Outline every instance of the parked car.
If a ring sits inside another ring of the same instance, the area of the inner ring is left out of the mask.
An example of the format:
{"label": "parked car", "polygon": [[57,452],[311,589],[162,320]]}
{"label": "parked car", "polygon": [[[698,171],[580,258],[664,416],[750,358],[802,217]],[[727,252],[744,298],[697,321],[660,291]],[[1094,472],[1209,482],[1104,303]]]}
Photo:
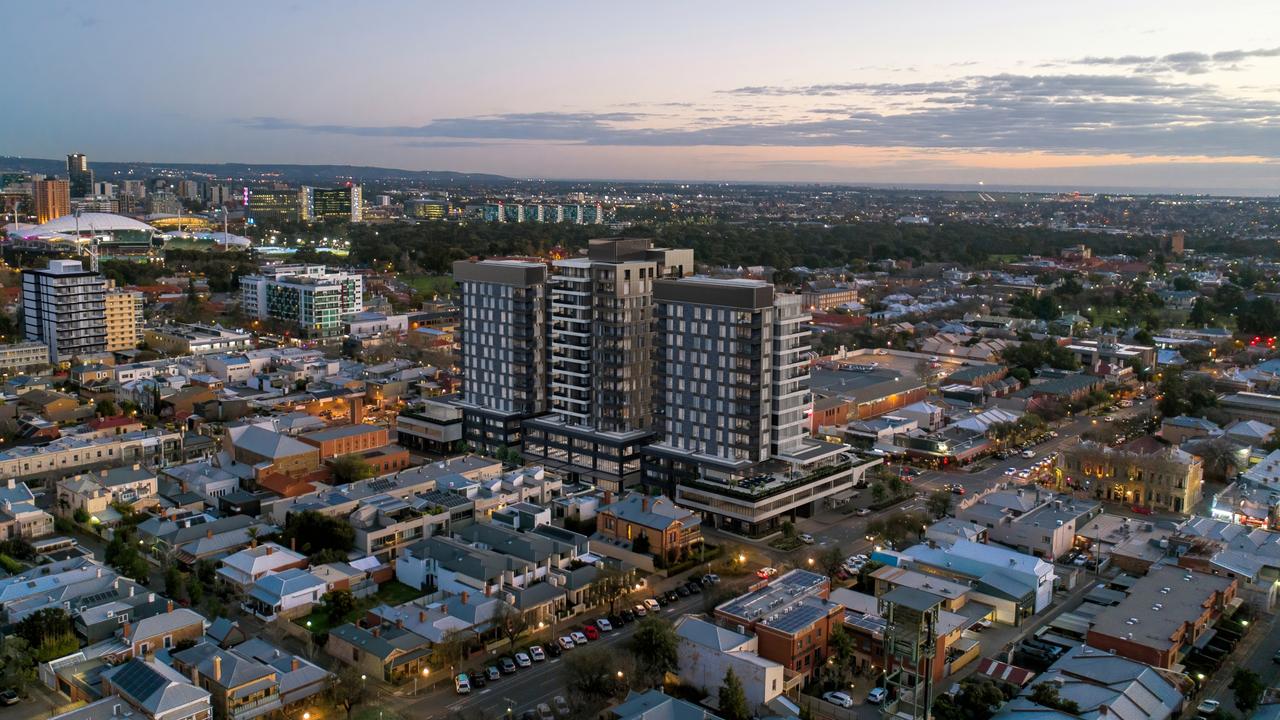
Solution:
{"label": "parked car", "polygon": [[588,642],[588,637],[579,631],[572,631],[569,635],[574,645],[586,645]]}
{"label": "parked car", "polygon": [[807,533],[802,533],[797,537],[802,543],[807,544],[815,544],[815,539],[811,534]]}
{"label": "parked car", "polygon": [[1151,515],[1152,513],[1151,508],[1139,505],[1135,505],[1130,508],[1133,512],[1144,515]]}
{"label": "parked car", "polygon": [[664,607],[668,605],[670,601],[666,598],[664,594],[660,594],[653,596],[655,601],[660,607]]}
{"label": "parked car", "polygon": [[757,576],[763,579],[767,579],[777,574],[776,568],[770,566],[766,566],[756,571]]}
{"label": "parked car", "polygon": [[637,603],[633,608],[634,615],[638,618],[647,616],[648,611],[647,606],[642,603]]}
{"label": "parked car", "polygon": [[544,650],[540,645],[534,645],[529,648],[529,657],[535,662],[540,662],[545,661],[546,657]]}
{"label": "parked car", "polygon": [[613,629],[612,623],[607,618],[600,618],[595,621],[596,628],[601,632],[611,632]]}
{"label": "parked car", "polygon": [[718,574],[708,573],[701,578],[701,585],[707,586],[721,582]]}
{"label": "parked car", "polygon": [[[588,623],[583,626],[581,633],[585,636],[586,640],[599,640],[600,635],[599,629],[593,623]],[[577,638],[574,636],[575,643],[577,643]]]}
{"label": "parked car", "polygon": [[659,601],[653,598],[647,598],[643,600],[643,605],[649,612],[658,612],[660,609],[660,605]]}
{"label": "parked car", "polygon": [[569,636],[562,636],[557,640],[559,647],[563,650],[570,650],[574,648],[575,644],[574,639]]}
{"label": "parked car", "polygon": [[866,700],[867,703],[877,705],[883,703],[887,698],[887,691],[882,687],[876,687],[869,691]]}
{"label": "parked car", "polygon": [[493,681],[500,679],[501,673],[498,667],[493,665],[491,665],[485,668],[485,674],[488,680]]}
{"label": "parked car", "polygon": [[505,656],[499,659],[499,666],[503,674],[514,674],[517,670],[517,666],[514,660],[509,657]]}
{"label": "parked car", "polygon": [[478,689],[486,687],[487,681],[483,673],[468,673],[468,677],[472,688]]}
{"label": "parked car", "polygon": [[1196,711],[1202,715],[1206,716],[1211,715],[1218,710],[1221,705],[1220,701],[1213,699],[1206,699],[1197,706]]}
{"label": "parked car", "polygon": [[532,666],[532,661],[528,654],[521,652],[517,652],[514,657],[516,665],[521,668],[527,668]]}
{"label": "parked car", "polygon": [[702,587],[700,583],[694,581],[690,581],[685,585],[692,594],[700,594],[702,591]]}
{"label": "parked car", "polygon": [[853,704],[852,698],[844,692],[834,691],[830,691],[823,694],[822,699],[828,702],[843,708],[851,708]]}
{"label": "parked car", "polygon": [[867,516],[872,512],[867,508],[859,508],[854,514],[859,517],[863,517]]}
{"label": "parked car", "polygon": [[0,692],[0,705],[7,706],[11,706],[16,704],[19,702],[20,698],[15,689],[7,689]]}
{"label": "parked car", "polygon": [[563,696],[555,696],[552,701],[553,707],[558,715],[562,717],[568,717],[571,713],[571,708]]}
{"label": "parked car", "polygon": [[676,594],[681,597],[687,597],[692,593],[686,585],[678,585],[675,589]]}
{"label": "parked car", "polygon": [[617,628],[623,627],[626,623],[626,622],[620,614],[612,614],[607,618],[612,628]]}
{"label": "parked car", "polygon": [[636,617],[636,613],[629,609],[623,609],[619,614],[623,621],[627,623],[633,622]]}
{"label": "parked car", "polygon": [[664,596],[668,602],[674,602],[678,600],[680,596],[677,592],[673,590],[668,590]]}
{"label": "parked car", "polygon": [[546,644],[546,652],[551,657],[560,657],[563,652],[563,648],[558,643],[554,642]]}
{"label": "parked car", "polygon": [[536,708],[539,720],[555,720],[555,716],[547,703],[539,703]]}
{"label": "parked car", "polygon": [[455,690],[457,694],[469,694],[471,691],[471,686],[469,678],[466,673],[460,673],[455,676]]}

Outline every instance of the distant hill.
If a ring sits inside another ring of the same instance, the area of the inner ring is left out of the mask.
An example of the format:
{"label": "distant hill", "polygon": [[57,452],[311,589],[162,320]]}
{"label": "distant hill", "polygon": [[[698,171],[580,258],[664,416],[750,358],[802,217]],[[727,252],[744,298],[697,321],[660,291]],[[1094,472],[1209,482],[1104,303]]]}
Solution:
{"label": "distant hill", "polygon": [[[419,182],[432,185],[478,186],[510,184],[512,179],[498,175],[432,170],[419,171],[365,166],[332,165],[216,163],[100,162],[89,158],[97,180],[108,181],[123,179],[129,176],[144,178],[158,176],[166,171],[187,176],[210,176],[215,179],[232,183],[270,180],[321,185],[333,184],[350,180],[364,183],[397,182]],[[65,160],[0,156],[0,171],[43,173],[47,175],[66,174]]]}

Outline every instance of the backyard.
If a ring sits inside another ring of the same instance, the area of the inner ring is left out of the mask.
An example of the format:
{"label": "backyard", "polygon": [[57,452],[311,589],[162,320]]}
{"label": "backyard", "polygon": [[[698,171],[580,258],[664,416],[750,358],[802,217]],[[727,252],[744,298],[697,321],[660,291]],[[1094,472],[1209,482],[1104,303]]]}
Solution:
{"label": "backyard", "polygon": [[327,633],[332,627],[352,622],[361,617],[370,609],[384,604],[394,606],[407,602],[423,595],[423,593],[395,579],[382,585],[374,595],[356,600],[355,608],[340,618],[331,620],[326,608],[319,606],[310,614],[296,618],[293,622],[306,628],[313,634]]}

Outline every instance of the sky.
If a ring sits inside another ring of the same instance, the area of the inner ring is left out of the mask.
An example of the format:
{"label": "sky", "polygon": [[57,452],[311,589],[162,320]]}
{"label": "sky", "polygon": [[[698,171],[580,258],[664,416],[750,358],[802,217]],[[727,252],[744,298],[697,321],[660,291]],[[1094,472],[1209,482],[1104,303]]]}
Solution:
{"label": "sky", "polygon": [[503,2],[221,0],[216,3],[110,0],[91,3],[54,0],[8,4],[5,9],[0,154],[53,158],[84,151],[94,161],[330,163],[491,173],[534,178],[764,181],[1155,189],[1280,194],[1280,3],[1128,0],[1058,2],[854,0],[837,1]]}

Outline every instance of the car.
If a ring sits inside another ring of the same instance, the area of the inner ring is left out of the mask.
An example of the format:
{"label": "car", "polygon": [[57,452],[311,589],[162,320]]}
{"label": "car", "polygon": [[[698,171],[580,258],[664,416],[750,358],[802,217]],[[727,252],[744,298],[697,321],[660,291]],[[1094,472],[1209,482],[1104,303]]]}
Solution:
{"label": "car", "polygon": [[667,591],[664,595],[669,602],[674,602],[679,600],[680,596],[674,589]]}
{"label": "car", "polygon": [[870,509],[866,508],[859,508],[854,514],[859,517],[864,517],[870,515],[871,513]]}
{"label": "car", "polygon": [[559,716],[566,717],[571,714],[571,708],[563,696],[555,696],[552,701],[552,705]]}
{"label": "car", "polygon": [[965,488],[958,484],[952,485],[951,492],[954,494],[963,496],[966,492]]}
{"label": "car", "polygon": [[547,703],[539,703],[536,708],[539,720],[555,720],[555,716],[550,707]]}
{"label": "car", "polygon": [[535,710],[531,709],[526,709],[528,710],[523,711],[520,717],[520,720],[539,720],[538,716]]}
{"label": "car", "polygon": [[560,657],[563,653],[563,648],[557,643],[548,643],[546,646],[546,652],[551,657]]}
{"label": "car", "polygon": [[1035,451],[1030,449],[1022,451],[1021,455],[1023,458],[1030,459],[1035,457]]}
{"label": "car", "polygon": [[[582,633],[587,640],[598,640],[600,636],[600,632],[597,626],[591,623],[588,623],[583,626]],[[575,643],[577,643],[577,638],[575,637]]]}
{"label": "car", "polygon": [[870,557],[866,554],[860,553],[852,556],[854,560],[864,562],[870,561]]}
{"label": "car", "polygon": [[545,661],[546,655],[543,649],[540,645],[534,645],[529,648],[528,654],[532,661],[537,662]]}
{"label": "car", "polygon": [[884,348],[877,348],[874,353],[874,354],[879,355],[886,355],[888,354],[888,350]]}
{"label": "car", "polygon": [[670,602],[664,594],[658,594],[653,598],[657,604],[661,607],[666,607]]}
{"label": "car", "polygon": [[634,622],[636,617],[636,613],[629,609],[623,609],[619,614],[623,621],[627,623]]}
{"label": "car", "polygon": [[1109,415],[1104,417],[1104,421],[1107,422],[1113,422],[1114,418],[1113,417]]}
{"label": "car", "polygon": [[1143,515],[1151,515],[1153,511],[1148,507],[1137,505],[1131,506],[1131,510],[1135,513]]}
{"label": "car", "polygon": [[9,706],[17,704],[20,699],[18,693],[12,689],[7,689],[0,692],[0,705]]}
{"label": "car", "polygon": [[575,640],[569,636],[563,636],[558,639],[557,643],[562,650],[572,650],[575,646]]}
{"label": "car", "polygon": [[973,627],[975,629],[980,631],[990,629],[993,625],[992,621],[986,618],[982,618],[977,621]]}
{"label": "car", "polygon": [[1199,704],[1196,709],[1197,712],[1203,715],[1210,715],[1217,711],[1221,705],[1220,701],[1212,699],[1206,699]]}
{"label": "car", "polygon": [[811,534],[807,533],[801,533],[797,538],[804,544],[815,544],[815,539]]}
{"label": "car", "polygon": [[500,658],[499,659],[499,667],[503,674],[514,674],[517,670],[517,666],[514,660],[510,657],[505,656]]}
{"label": "car", "polygon": [[456,693],[462,695],[471,693],[471,686],[469,676],[465,673],[459,673],[454,679]]}
{"label": "car", "polygon": [[1048,435],[1052,438],[1058,438],[1060,434],[1056,431],[1050,431]]}
{"label": "car", "polygon": [[768,566],[765,566],[756,571],[757,576],[762,579],[767,579],[777,574],[776,568]]}
{"label": "car", "polygon": [[521,668],[527,668],[532,666],[532,661],[528,654],[523,652],[517,652],[514,657],[516,665]]}
{"label": "car", "polygon": [[483,688],[487,685],[487,681],[483,673],[468,673],[469,680],[472,688]]}
{"label": "car", "polygon": [[612,628],[620,628],[624,626],[626,622],[619,613],[608,616],[608,620]]}
{"label": "car", "polygon": [[720,578],[718,574],[713,573],[709,573],[703,576],[704,585],[713,584],[717,584],[720,582]]}
{"label": "car", "polygon": [[493,681],[500,679],[501,673],[498,667],[493,665],[491,665],[485,668],[485,674],[488,680]]}
{"label": "car", "polygon": [[586,645],[588,642],[588,637],[579,631],[572,631],[569,635],[574,645]]}
{"label": "car", "polygon": [[852,698],[845,693],[837,691],[830,691],[822,694],[822,699],[828,702],[843,708],[851,708],[853,704]]}
{"label": "car", "polygon": [[887,692],[885,688],[881,687],[875,687],[870,690],[865,701],[870,704],[882,704],[887,698]]}
{"label": "car", "polygon": [[658,612],[660,608],[660,605],[659,601],[653,598],[647,598],[643,600],[643,607],[652,612]]}
{"label": "car", "polygon": [[690,581],[685,585],[692,594],[700,594],[702,591],[702,586],[697,582]]}
{"label": "car", "polygon": [[642,603],[637,603],[633,608],[634,615],[638,618],[641,618],[646,616],[648,612],[647,606]]}
{"label": "car", "polygon": [[688,587],[684,585],[678,585],[674,590],[679,597],[688,597],[691,593]]}

